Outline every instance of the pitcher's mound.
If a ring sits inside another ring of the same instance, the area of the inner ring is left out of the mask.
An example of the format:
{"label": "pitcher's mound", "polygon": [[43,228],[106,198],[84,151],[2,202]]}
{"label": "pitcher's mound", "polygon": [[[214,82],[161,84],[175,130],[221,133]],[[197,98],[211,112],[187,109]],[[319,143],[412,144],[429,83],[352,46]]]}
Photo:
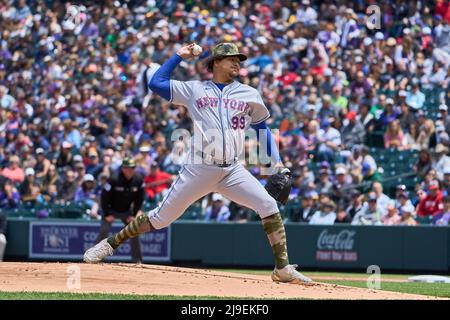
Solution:
{"label": "pitcher's mound", "polygon": [[[142,265],[107,263],[94,265],[81,263],[13,263],[5,262],[0,264],[0,291],[29,291],[52,292],[95,293],[114,293],[148,295],[205,296],[278,299],[293,298],[320,299],[434,299],[434,297],[349,287],[319,283],[307,286],[302,285],[275,283],[271,281],[270,276],[249,275],[198,269],[150,265]],[[70,289],[71,279],[68,286],[68,278],[76,275],[79,271],[80,277],[80,289]]]}

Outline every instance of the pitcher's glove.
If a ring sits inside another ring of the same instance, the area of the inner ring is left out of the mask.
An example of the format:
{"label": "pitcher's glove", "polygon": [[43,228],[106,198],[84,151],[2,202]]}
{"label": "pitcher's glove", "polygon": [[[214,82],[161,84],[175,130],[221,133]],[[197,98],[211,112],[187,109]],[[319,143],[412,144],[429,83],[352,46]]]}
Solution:
{"label": "pitcher's glove", "polygon": [[286,205],[291,189],[292,185],[292,181],[290,169],[284,168],[277,173],[269,177],[265,188],[272,197],[279,202]]}

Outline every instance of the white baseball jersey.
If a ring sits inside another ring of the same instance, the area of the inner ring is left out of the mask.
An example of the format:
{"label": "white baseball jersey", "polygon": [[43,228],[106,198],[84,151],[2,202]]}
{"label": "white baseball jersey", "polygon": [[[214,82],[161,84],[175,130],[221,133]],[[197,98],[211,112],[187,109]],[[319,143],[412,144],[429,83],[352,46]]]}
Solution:
{"label": "white baseball jersey", "polygon": [[194,139],[196,133],[200,133],[202,137],[202,143],[194,142],[192,151],[201,151],[211,156],[216,162],[232,162],[244,151],[245,132],[251,124],[258,124],[271,116],[258,91],[251,87],[235,81],[224,87],[222,91],[211,81],[181,81],[171,80],[171,102],[186,106],[194,123]]}
{"label": "white baseball jersey", "polygon": [[[147,213],[153,227],[157,229],[164,228],[180,217],[191,204],[211,192],[216,192],[239,204],[253,209],[262,219],[279,212],[276,201],[271,197],[259,181],[236,160],[244,150],[245,132],[251,124],[257,124],[267,119],[270,115],[259,93],[253,88],[235,81],[220,90],[212,81],[183,81],[170,80],[170,101],[175,104],[183,105],[187,107],[194,124],[194,135],[191,142],[191,156],[196,152],[201,152],[212,157],[213,162],[222,163],[233,163],[229,166],[222,167],[205,163],[193,163],[191,157],[183,167],[159,206]],[[198,136],[202,139],[199,143]]]}
{"label": "white baseball jersey", "polygon": [[148,83],[152,78],[155,73],[159,68],[160,64],[152,62],[149,66],[144,66],[143,70],[138,74],[137,81],[138,85],[137,90],[138,95],[142,100],[145,96],[153,94],[152,93],[152,89],[148,88]]}

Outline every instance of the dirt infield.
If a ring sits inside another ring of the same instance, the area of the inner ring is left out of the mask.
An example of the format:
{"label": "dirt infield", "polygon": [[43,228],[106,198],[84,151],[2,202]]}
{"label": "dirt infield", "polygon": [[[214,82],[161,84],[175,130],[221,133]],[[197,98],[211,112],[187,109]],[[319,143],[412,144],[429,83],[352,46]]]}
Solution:
{"label": "dirt infield", "polygon": [[[318,283],[310,286],[289,284],[281,284],[272,282],[269,276],[249,275],[198,269],[150,265],[141,265],[109,263],[94,265],[79,263],[17,263],[5,262],[0,264],[0,291],[74,292],[79,293],[112,293],[158,295],[235,297],[250,298],[273,298],[278,299],[287,298],[326,299],[436,299],[433,297],[365,289]],[[67,285],[70,274],[71,267],[79,267],[81,289],[69,289]]]}

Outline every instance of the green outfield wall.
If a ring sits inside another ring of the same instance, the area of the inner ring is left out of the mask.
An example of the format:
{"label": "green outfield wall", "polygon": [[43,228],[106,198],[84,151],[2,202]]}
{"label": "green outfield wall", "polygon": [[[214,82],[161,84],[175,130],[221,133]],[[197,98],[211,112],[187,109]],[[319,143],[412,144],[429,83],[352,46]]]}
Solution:
{"label": "green outfield wall", "polygon": [[[365,269],[371,265],[376,265],[383,269],[406,271],[430,271],[446,273],[450,270],[450,227],[422,226],[415,227],[355,226],[346,225],[316,226],[288,223],[286,226],[290,261],[308,269]],[[146,261],[177,263],[199,263],[209,266],[261,267],[269,267],[273,265],[273,256],[260,222],[238,223],[212,223],[192,221],[177,221],[166,230],[154,236],[147,234],[141,242],[146,253]],[[59,261],[80,260],[84,249],[92,245],[99,227],[99,222],[61,219],[45,220],[12,218],[8,220],[6,260],[38,260]],[[126,257],[126,247],[119,257]]]}

